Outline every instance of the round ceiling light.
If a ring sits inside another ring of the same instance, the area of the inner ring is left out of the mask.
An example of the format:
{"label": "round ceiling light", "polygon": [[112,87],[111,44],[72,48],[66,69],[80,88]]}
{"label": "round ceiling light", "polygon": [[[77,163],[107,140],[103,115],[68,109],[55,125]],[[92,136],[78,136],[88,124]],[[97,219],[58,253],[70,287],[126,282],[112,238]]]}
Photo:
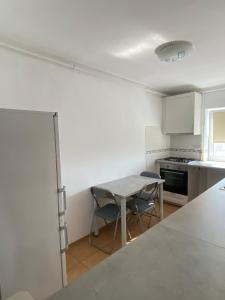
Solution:
{"label": "round ceiling light", "polygon": [[175,61],[183,59],[185,56],[189,55],[193,48],[192,43],[191,43],[187,41],[171,41],[162,44],[155,49],[155,52],[158,57],[161,61],[168,62],[175,62]]}

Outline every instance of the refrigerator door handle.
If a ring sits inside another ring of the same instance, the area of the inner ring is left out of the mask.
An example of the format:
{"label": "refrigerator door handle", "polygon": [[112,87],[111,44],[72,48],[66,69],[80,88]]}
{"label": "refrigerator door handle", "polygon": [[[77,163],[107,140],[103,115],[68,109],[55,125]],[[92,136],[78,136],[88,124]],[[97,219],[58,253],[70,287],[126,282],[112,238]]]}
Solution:
{"label": "refrigerator door handle", "polygon": [[66,198],[67,200],[66,195],[66,188],[67,187],[63,186],[63,197],[64,211],[66,211],[67,207],[67,205]]}
{"label": "refrigerator door handle", "polygon": [[68,229],[67,224],[68,223],[64,222],[64,225],[60,226],[60,231],[64,231],[65,242],[65,246],[62,250],[61,248],[61,253],[63,253],[67,251],[69,247],[68,233]]}
{"label": "refrigerator door handle", "polygon": [[58,214],[61,216],[65,214],[67,208],[66,193],[66,186],[62,186],[64,187],[58,189],[58,193],[61,194],[62,194],[63,202],[63,210]]}

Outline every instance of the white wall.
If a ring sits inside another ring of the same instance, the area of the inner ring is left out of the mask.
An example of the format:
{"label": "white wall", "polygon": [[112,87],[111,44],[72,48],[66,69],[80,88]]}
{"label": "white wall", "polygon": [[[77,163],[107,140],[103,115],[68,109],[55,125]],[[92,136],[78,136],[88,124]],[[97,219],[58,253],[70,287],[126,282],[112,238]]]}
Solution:
{"label": "white wall", "polygon": [[161,159],[170,156],[170,135],[166,135],[162,133],[162,131],[161,126],[146,126],[145,130],[146,142],[146,166],[147,170],[154,172],[158,172],[156,161],[157,159]]}
{"label": "white wall", "polygon": [[125,82],[95,77],[72,71],[11,52],[0,49],[0,108],[9,108],[48,111],[59,111],[60,146],[61,150],[62,178],[63,182],[67,187],[68,195],[68,209],[67,216],[70,242],[74,241],[87,234],[89,230],[89,226],[92,209],[92,201],[88,188],[92,185],[139,172],[145,168],[145,125],[161,125],[161,97],[147,93],[141,88]]}
{"label": "white wall", "polygon": [[225,107],[225,90],[223,90],[219,91],[211,92],[204,94],[203,100],[204,98],[203,105],[205,109],[216,108]]}

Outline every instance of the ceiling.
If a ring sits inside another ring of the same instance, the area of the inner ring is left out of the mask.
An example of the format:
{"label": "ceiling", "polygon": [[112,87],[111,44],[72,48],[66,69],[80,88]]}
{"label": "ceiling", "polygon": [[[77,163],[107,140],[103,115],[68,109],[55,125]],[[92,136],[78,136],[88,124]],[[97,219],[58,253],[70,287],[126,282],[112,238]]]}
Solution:
{"label": "ceiling", "polygon": [[[200,89],[225,84],[225,0],[219,0],[112,0],[0,0],[0,38],[7,38],[44,51],[93,66],[131,79],[145,83],[152,88],[167,94],[196,89]],[[160,62],[154,53],[154,48],[162,42],[179,39],[186,40],[193,42],[195,48],[191,55],[181,61],[173,63],[166,63]]]}

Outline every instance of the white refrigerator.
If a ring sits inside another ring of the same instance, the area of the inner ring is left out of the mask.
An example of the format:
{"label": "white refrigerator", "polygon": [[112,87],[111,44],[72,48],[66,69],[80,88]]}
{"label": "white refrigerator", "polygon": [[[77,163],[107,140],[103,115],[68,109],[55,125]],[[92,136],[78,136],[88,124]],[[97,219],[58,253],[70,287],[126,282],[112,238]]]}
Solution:
{"label": "white refrigerator", "polygon": [[1,109],[0,114],[0,286],[1,292],[0,299],[4,299],[20,291],[27,291],[37,300],[44,299],[66,285],[65,251],[68,245],[67,227],[64,218],[66,207],[65,189],[61,184],[57,117],[56,113],[25,111]]}

